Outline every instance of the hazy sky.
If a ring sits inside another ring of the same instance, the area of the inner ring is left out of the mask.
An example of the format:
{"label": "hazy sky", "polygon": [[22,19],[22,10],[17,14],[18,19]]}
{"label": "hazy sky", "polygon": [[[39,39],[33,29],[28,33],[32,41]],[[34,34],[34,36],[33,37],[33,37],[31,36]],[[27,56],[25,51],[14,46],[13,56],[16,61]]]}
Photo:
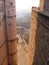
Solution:
{"label": "hazy sky", "polygon": [[16,10],[19,11],[26,9],[30,9],[33,5],[34,6],[38,7],[39,5],[39,0],[16,0]]}

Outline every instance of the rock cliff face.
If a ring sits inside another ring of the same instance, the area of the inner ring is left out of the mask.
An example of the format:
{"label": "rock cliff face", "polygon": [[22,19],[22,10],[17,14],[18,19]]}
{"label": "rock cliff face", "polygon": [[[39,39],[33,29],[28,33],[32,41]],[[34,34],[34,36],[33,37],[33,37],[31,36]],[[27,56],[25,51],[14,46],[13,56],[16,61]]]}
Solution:
{"label": "rock cliff face", "polygon": [[30,27],[31,25],[30,30],[30,36],[29,43],[30,53],[29,58],[30,56],[29,60],[30,58],[30,65],[49,65],[49,15],[47,15],[47,12],[42,12],[37,9],[33,9],[32,12],[31,24]]}

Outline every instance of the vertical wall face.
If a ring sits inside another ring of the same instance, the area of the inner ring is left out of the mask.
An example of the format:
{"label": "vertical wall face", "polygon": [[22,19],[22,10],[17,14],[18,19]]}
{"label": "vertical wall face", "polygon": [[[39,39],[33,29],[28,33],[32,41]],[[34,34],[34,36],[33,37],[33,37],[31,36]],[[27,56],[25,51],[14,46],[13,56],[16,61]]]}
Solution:
{"label": "vertical wall face", "polygon": [[31,21],[30,28],[29,41],[29,51],[30,49],[29,54],[29,65],[33,65],[32,64],[34,60],[35,48],[35,38],[37,25],[37,20],[33,14],[34,13],[32,8],[32,14]]}
{"label": "vertical wall face", "polygon": [[15,4],[15,0],[5,0],[5,8],[6,18],[7,30],[7,35],[8,47],[9,60],[9,64],[12,65],[17,65],[17,48],[16,35],[16,13]]}
{"label": "vertical wall face", "polygon": [[41,11],[45,11],[49,12],[49,0],[40,0],[40,6],[39,7]]}
{"label": "vertical wall face", "polygon": [[32,11],[32,17],[31,21],[30,34],[29,44],[30,48],[29,46],[30,50],[30,65],[49,65],[49,21],[48,23],[49,19],[49,15],[48,17],[45,12],[45,16],[42,11],[42,14],[39,10],[35,9]]}
{"label": "vertical wall face", "polygon": [[44,11],[45,11],[49,12],[49,0],[45,0],[44,3]]}
{"label": "vertical wall face", "polygon": [[40,0],[40,5],[39,6],[40,10],[43,10],[44,6],[44,0]]}
{"label": "vertical wall face", "polygon": [[[8,63],[9,63],[10,65],[17,65],[17,45],[16,46],[17,42],[16,42],[16,9],[15,9],[15,0],[0,0],[0,65],[8,65]],[[7,55],[7,54],[9,54]],[[5,16],[5,17],[4,17]],[[7,48],[8,47],[8,48]],[[8,51],[8,52],[7,52]],[[9,59],[9,60],[8,60]],[[9,61],[9,62],[8,62]]]}
{"label": "vertical wall face", "polygon": [[5,36],[6,32],[5,24],[4,11],[4,0],[0,0],[0,65],[8,65],[7,54],[7,47],[6,43],[7,45],[6,38],[6,34]]}

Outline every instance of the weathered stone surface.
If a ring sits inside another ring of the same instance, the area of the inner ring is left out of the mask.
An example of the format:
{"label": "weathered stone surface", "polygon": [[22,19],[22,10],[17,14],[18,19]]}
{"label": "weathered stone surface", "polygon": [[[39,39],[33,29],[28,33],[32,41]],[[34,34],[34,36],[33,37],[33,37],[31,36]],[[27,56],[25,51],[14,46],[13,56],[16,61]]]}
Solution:
{"label": "weathered stone surface", "polygon": [[47,16],[46,11],[44,15],[43,12],[38,11],[40,10],[34,10],[36,9],[32,10],[32,17],[31,21],[30,34],[29,44],[30,48],[29,46],[30,50],[30,65],[49,65],[48,62],[49,64],[49,60],[46,59],[49,59],[49,16]]}
{"label": "weathered stone surface", "polygon": [[17,46],[16,33],[16,15],[15,4],[15,0],[5,0],[5,13],[6,19],[6,23],[7,29],[6,27],[7,31],[7,37],[8,45],[7,43],[8,49],[9,58],[8,56],[9,59],[9,64],[12,65],[17,65]]}
{"label": "weathered stone surface", "polygon": [[2,12],[3,14],[4,10],[4,0],[0,0],[0,12]]}
{"label": "weathered stone surface", "polygon": [[49,0],[40,0],[40,7],[39,5],[40,10],[49,12]]}
{"label": "weathered stone surface", "polygon": [[8,40],[12,40],[16,39],[16,17],[12,17],[8,18],[7,16],[6,20],[7,28],[7,32]]}
{"label": "weathered stone surface", "polygon": [[6,36],[6,28],[5,24],[4,11],[4,0],[0,0],[0,65],[8,65],[8,61],[7,52],[7,46],[6,43],[7,45]]}

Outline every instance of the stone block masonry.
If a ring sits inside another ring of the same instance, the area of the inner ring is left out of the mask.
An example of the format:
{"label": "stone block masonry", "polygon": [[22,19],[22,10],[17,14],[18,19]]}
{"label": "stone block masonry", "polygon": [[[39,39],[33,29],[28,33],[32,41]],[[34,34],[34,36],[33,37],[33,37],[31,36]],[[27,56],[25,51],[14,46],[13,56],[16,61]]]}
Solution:
{"label": "stone block masonry", "polygon": [[31,24],[30,27],[31,25],[30,30],[30,37],[29,41],[30,55],[30,65],[49,65],[49,15],[47,15],[47,12],[43,12],[38,10],[39,9],[33,9],[32,12]]}
{"label": "stone block masonry", "polygon": [[17,40],[16,35],[16,13],[15,4],[15,0],[0,0],[0,65],[9,65],[7,64],[12,65],[17,65],[17,41],[16,38]]}
{"label": "stone block masonry", "polygon": [[40,0],[40,4],[39,8],[41,11],[45,11],[49,12],[49,0]]}
{"label": "stone block masonry", "polygon": [[5,0],[5,12],[6,20],[7,32],[7,40],[8,52],[9,65],[17,65],[17,42],[16,38],[17,40],[16,35],[16,13],[15,4],[15,0]]}
{"label": "stone block masonry", "polygon": [[7,51],[7,47],[6,34],[6,30],[5,26],[6,28],[5,24],[4,11],[4,0],[0,0],[0,65],[8,65],[8,58]]}

